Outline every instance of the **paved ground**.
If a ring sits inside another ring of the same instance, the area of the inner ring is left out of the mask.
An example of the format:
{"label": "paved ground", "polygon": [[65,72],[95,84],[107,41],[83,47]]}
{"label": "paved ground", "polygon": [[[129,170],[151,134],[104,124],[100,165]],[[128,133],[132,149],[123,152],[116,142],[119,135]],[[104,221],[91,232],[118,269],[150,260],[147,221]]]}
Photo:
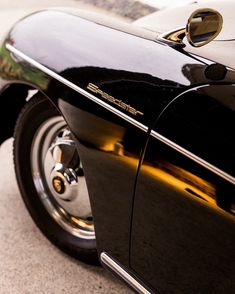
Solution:
{"label": "paved ground", "polygon": [[[82,293],[133,293],[120,281],[102,268],[89,266],[78,262],[59,251],[41,234],[31,219],[21,199],[14,174],[11,151],[12,151],[12,138],[3,144],[0,148],[0,219],[0,294],[18,294],[45,293],[50,294],[54,293],[58,294],[63,293],[75,294]],[[69,5],[81,8],[90,8],[79,1],[67,0],[42,0],[38,1],[32,0],[10,1],[0,0],[0,39],[5,35],[11,25],[19,18],[39,8],[43,8],[49,6],[60,6]]]}
{"label": "paved ground", "polygon": [[102,268],[89,266],[81,263],[71,258],[64,254],[51,244],[39,231],[31,219],[21,199],[14,174],[11,152],[12,148],[12,139],[5,142],[0,148],[0,195],[1,199],[0,208],[0,214],[1,218],[0,227],[0,294],[41,294],[45,293],[50,294],[57,294],[100,293],[133,293],[120,281]]}
{"label": "paved ground", "polygon": [[[123,283],[102,268],[88,266],[78,262],[59,251],[41,234],[31,219],[21,199],[19,191],[15,179],[11,153],[12,149],[12,138],[3,144],[0,148],[0,227],[0,294],[23,294],[40,293],[54,294],[67,293],[72,294],[85,293],[111,293],[133,293]],[[54,6],[72,6],[84,9],[90,9],[103,12],[104,7],[111,14],[116,17],[128,17],[134,19],[138,16],[139,11],[138,6],[131,6],[134,0],[42,0],[38,1],[32,0],[0,0],[0,39],[2,39],[14,22],[25,15],[38,9]],[[143,15],[150,12],[152,8],[144,7],[141,13]],[[97,3],[97,7],[92,6],[91,3]],[[125,8],[120,9],[120,5]]]}
{"label": "paved ground", "polygon": [[[0,0],[0,40],[7,31],[15,21],[34,11],[39,9],[43,9],[49,7],[60,7],[67,6],[96,11],[103,13],[107,11],[103,9],[101,5],[97,6],[99,7],[91,5],[92,2],[89,0],[88,1],[84,0],[44,0],[37,1],[33,0],[23,0],[19,1],[15,0]],[[120,14],[118,14],[113,11],[109,11],[109,14],[115,17],[120,17]],[[108,9],[107,5],[103,7]]]}
{"label": "paved ground", "polygon": [[112,0],[42,0],[38,1],[32,0],[23,0],[19,1],[15,0],[0,0],[0,39],[2,34],[8,26],[9,28],[16,20],[25,15],[35,10],[48,7],[61,6],[70,6],[79,8],[84,9],[90,9],[95,10],[101,12],[107,12],[115,17],[125,17],[131,19],[135,19],[141,16],[143,16],[158,9],[135,0],[118,0],[120,1]]}

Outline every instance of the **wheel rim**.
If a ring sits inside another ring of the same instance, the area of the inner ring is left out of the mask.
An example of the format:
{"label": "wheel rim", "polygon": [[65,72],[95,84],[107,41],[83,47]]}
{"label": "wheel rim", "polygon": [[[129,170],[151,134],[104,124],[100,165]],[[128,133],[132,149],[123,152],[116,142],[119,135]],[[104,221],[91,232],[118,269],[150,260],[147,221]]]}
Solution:
{"label": "wheel rim", "polygon": [[75,144],[63,118],[59,116],[48,119],[38,129],[32,141],[31,155],[31,168],[33,180],[37,193],[42,203],[52,218],[64,229],[71,234],[78,237],[86,239],[95,239],[94,225],[86,182],[81,161],[76,148]]}

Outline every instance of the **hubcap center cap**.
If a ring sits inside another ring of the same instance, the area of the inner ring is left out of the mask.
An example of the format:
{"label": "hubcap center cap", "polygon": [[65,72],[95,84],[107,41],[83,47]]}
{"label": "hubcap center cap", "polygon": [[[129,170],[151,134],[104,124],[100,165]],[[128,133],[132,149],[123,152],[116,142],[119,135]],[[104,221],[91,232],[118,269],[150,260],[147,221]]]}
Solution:
{"label": "hubcap center cap", "polygon": [[47,121],[41,125],[33,141],[31,153],[32,169],[32,173],[34,180],[35,187],[43,204],[49,213],[58,224],[71,234],[87,239],[95,239],[94,227],[85,176],[84,176],[82,163],[78,154],[75,143],[72,138],[70,131],[66,128],[62,118],[57,117]]}
{"label": "hubcap center cap", "polygon": [[52,180],[52,184],[55,191],[59,194],[63,194],[65,191],[65,184],[63,180],[58,176],[56,178],[55,176]]}

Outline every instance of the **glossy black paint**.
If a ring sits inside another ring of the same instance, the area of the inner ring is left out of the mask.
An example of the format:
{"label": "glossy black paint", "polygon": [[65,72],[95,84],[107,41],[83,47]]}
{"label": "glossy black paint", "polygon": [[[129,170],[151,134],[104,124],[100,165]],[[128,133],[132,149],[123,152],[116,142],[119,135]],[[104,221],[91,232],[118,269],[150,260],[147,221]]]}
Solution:
{"label": "glossy black paint", "polygon": [[[106,93],[140,111],[145,115],[133,115],[97,95],[98,98],[122,111],[149,129],[148,134],[79,94],[67,86],[36,69],[17,57],[4,52],[0,60],[2,66],[1,75],[4,83],[19,81],[39,89],[58,107],[65,118],[77,141],[87,180],[96,227],[97,240],[99,253],[105,251],[142,279],[154,290],[167,293],[202,293],[216,289],[222,293],[234,287],[230,274],[234,265],[232,225],[234,221],[231,211],[234,200],[234,187],[199,165],[149,136],[151,127],[168,138],[228,172],[234,175],[232,151],[230,126],[234,125],[234,115],[233,102],[235,75],[233,70],[185,52],[181,49],[177,50],[160,43],[94,23],[66,13],[53,11],[43,11],[24,19],[15,26],[6,41],[10,43],[17,49],[86,91],[89,83],[93,83]],[[204,87],[204,91],[195,89],[198,86],[214,83],[220,86]],[[173,99],[191,88],[195,90],[186,93],[179,99]],[[210,73],[213,66],[217,66],[217,72]],[[4,111],[7,106],[6,101],[1,101]],[[221,99],[220,93],[226,93],[226,99]],[[216,284],[212,283],[215,278]]]}
{"label": "glossy black paint", "polygon": [[[190,159],[166,146],[152,137],[149,142],[139,176],[136,190],[133,219],[131,253],[131,268],[144,278],[146,283],[157,289],[162,293],[232,293],[235,286],[234,276],[235,258],[234,244],[235,186],[229,183]],[[178,98],[169,105],[158,119],[153,129],[173,141],[226,171],[234,176],[234,152],[231,127],[234,123],[233,99],[229,99],[229,94],[234,95],[235,87],[219,85],[202,88],[185,94]],[[221,94],[226,91],[226,98]]]}
{"label": "glossy black paint", "polygon": [[112,252],[116,259],[120,260],[122,264],[128,266],[129,262],[129,245],[130,221],[132,208],[133,194],[138,163],[138,159],[144,146],[144,143],[147,139],[147,134],[145,134],[101,107],[94,104],[75,92],[67,91],[66,87],[59,85],[54,81],[54,85],[61,95],[54,96],[49,88],[50,97],[58,98],[57,102],[77,140],[78,144],[79,153],[82,159],[88,187],[94,219],[96,226],[97,243],[100,251]]}
{"label": "glossy black paint", "polygon": [[[143,112],[144,116],[135,116],[126,111],[126,113],[149,128],[157,116],[171,100],[185,88],[189,86],[193,75],[190,75],[189,70],[185,70],[185,64],[197,64],[201,68],[206,66],[191,57],[183,55],[164,45],[119,31],[104,27],[72,15],[59,12],[48,11],[39,13],[23,20],[11,31],[8,41],[25,54],[47,67],[54,70],[63,77],[86,90],[90,82],[98,86],[103,91]],[[42,89],[51,100],[58,106],[79,142],[81,156],[83,161],[89,188],[96,225],[97,241],[100,252],[105,250],[125,265],[129,265],[129,241],[133,196],[138,165],[138,160],[147,140],[147,135],[127,123],[56,81],[43,77],[41,79]],[[122,144],[120,148],[124,150],[125,157],[113,157],[115,144]],[[31,69],[24,65],[22,77],[27,81]],[[42,24],[46,26],[53,21],[53,28],[45,36]],[[167,64],[168,53],[175,62],[174,69]],[[24,40],[25,36],[32,41],[26,44]],[[100,161],[102,157],[102,164],[94,165],[95,161]],[[203,82],[206,78],[202,75],[199,79]],[[22,61],[15,57],[19,63]],[[108,185],[104,183],[108,180]]]}
{"label": "glossy black paint", "polygon": [[157,130],[161,134],[210,163],[231,175],[235,178],[235,169],[234,164],[235,156],[234,152],[235,148],[234,143],[232,126],[235,126],[235,118],[234,114],[235,106],[235,85],[210,85],[193,90],[181,95],[176,99],[170,103],[158,119],[158,125]]}
{"label": "glossy black paint", "polygon": [[[25,103],[25,97],[27,96],[29,87],[23,84],[15,84],[10,87],[9,88],[7,83],[4,88],[4,86],[2,86],[2,94],[0,90],[1,101],[1,105],[0,126],[0,143],[1,143],[10,137],[11,137],[14,131],[15,126],[15,122],[21,110]],[[9,110],[6,116],[6,110]],[[1,78],[0,80],[0,86],[1,84]],[[9,99],[10,96],[13,99]]]}
{"label": "glossy black paint", "polygon": [[139,177],[136,192],[133,220],[131,251],[131,267],[152,289],[158,289],[160,293],[232,293],[234,289],[234,244],[235,240],[234,233],[234,214],[230,213],[232,201],[234,206],[234,186],[222,180],[207,170],[155,140],[151,138]]}

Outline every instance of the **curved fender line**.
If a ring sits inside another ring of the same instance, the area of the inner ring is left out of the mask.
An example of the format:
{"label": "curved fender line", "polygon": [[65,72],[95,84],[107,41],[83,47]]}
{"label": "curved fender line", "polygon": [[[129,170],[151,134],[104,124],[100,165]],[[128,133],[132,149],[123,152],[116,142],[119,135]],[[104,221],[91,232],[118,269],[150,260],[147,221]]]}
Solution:
{"label": "curved fender line", "polygon": [[221,177],[229,182],[233,184],[235,184],[235,178],[222,170],[218,168],[206,161],[196,155],[184,148],[168,139],[155,131],[152,130],[150,134],[153,137],[167,145],[173,149],[184,155],[192,160],[197,163]]}
{"label": "curved fender line", "polygon": [[[69,81],[58,74],[54,72],[45,66],[42,65],[22,52],[10,44],[8,42],[5,47],[12,53],[26,61],[49,76],[55,79],[74,90],[85,97],[118,116],[144,132],[147,133],[149,128],[141,123],[132,118],[131,117],[99,99],[95,96],[86,91],[80,87]],[[224,179],[233,184],[235,184],[235,178],[222,170],[218,168],[201,158],[168,139],[155,131],[152,130],[150,135],[175,150],[214,173]]]}
{"label": "curved fender line", "polygon": [[134,119],[130,117],[126,114],[122,112],[108,104],[86,91],[80,87],[69,81],[58,74],[54,72],[45,66],[39,63],[17,49],[8,43],[7,42],[6,47],[11,53],[12,53],[18,56],[46,74],[51,77],[55,79],[74,90],[80,94],[104,108],[108,110],[121,118],[147,133],[148,131],[148,127],[142,124]]}

